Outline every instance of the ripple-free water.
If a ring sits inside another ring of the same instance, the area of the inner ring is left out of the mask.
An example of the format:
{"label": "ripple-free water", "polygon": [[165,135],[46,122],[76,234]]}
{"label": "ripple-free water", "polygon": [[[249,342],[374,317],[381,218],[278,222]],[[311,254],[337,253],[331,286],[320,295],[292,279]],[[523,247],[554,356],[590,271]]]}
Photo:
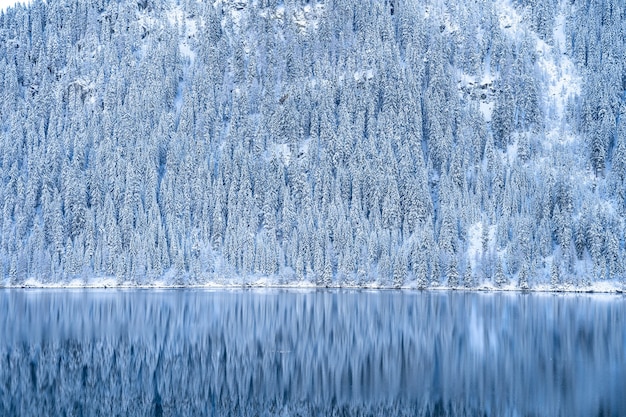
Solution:
{"label": "ripple-free water", "polygon": [[248,415],[271,416],[363,415],[612,416],[626,415],[626,298],[617,296],[385,291],[187,290],[4,290],[0,292],[0,416],[116,416],[157,416]]}

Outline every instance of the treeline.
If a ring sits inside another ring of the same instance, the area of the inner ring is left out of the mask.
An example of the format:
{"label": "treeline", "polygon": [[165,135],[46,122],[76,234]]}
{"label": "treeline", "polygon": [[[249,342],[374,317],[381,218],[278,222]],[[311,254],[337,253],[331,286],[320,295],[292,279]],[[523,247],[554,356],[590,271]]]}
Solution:
{"label": "treeline", "polygon": [[[485,282],[526,287],[539,283],[583,285],[592,281],[624,277],[624,215],[626,211],[626,146],[624,42],[626,8],[618,1],[515,3],[525,26],[512,29],[502,25],[500,4],[485,0],[463,5],[453,1],[357,1],[155,2],[63,0],[10,8],[0,16],[0,195],[2,203],[0,246],[0,282],[18,284],[31,277],[44,282],[108,276],[141,284],[163,278],[182,284],[221,279],[239,283],[268,276],[275,282],[307,280],[324,285],[378,283],[391,286],[475,286]],[[545,80],[536,46],[539,39],[555,46],[553,31],[558,13],[566,13],[566,51],[554,51],[556,62],[571,56],[583,79],[580,95],[568,101],[566,115],[558,119],[546,101]],[[558,121],[561,138],[548,137]]]}

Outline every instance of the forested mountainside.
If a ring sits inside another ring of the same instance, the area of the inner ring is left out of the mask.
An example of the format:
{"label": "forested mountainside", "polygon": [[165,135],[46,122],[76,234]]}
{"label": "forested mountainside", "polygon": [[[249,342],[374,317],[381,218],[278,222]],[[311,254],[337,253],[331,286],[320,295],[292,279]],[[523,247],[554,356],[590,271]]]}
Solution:
{"label": "forested mountainside", "polygon": [[309,282],[324,285],[440,286],[573,287],[608,280],[622,286],[626,273],[625,220],[626,208],[626,6],[622,0],[480,0],[468,3],[455,0],[240,0],[192,1],[40,0],[0,12],[0,283],[59,282],[114,277],[121,283],[243,283],[261,280],[268,283]]}

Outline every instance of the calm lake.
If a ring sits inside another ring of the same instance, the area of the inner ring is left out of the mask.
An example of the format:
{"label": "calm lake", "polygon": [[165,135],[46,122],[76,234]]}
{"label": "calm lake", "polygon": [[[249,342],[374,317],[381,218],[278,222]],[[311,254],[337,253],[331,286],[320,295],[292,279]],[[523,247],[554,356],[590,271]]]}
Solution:
{"label": "calm lake", "polygon": [[270,416],[365,415],[610,416],[626,416],[626,298],[618,295],[571,295],[452,292],[231,290],[0,290],[0,416],[198,416],[247,415]]}

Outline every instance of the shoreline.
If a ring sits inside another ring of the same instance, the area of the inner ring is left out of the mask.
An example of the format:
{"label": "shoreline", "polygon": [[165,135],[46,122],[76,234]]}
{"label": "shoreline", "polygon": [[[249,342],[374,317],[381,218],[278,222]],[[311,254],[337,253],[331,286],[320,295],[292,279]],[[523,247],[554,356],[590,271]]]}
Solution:
{"label": "shoreline", "polygon": [[625,294],[626,290],[623,284],[614,282],[602,282],[586,287],[577,287],[565,286],[556,288],[543,284],[533,288],[521,289],[511,285],[499,288],[491,285],[485,285],[473,288],[440,286],[428,287],[422,289],[410,285],[397,288],[390,286],[376,284],[362,285],[344,285],[320,286],[310,282],[302,282],[282,284],[264,282],[238,283],[233,284],[214,282],[208,282],[200,284],[180,285],[158,282],[151,284],[136,284],[128,282],[119,284],[112,280],[107,280],[95,283],[87,283],[76,280],[68,283],[44,283],[31,281],[21,284],[0,286],[0,290],[42,289],[83,290],[97,289],[116,290],[245,290],[249,289],[288,290],[334,290],[373,291],[432,292],[440,292],[444,291],[457,292],[502,293],[586,294]]}

